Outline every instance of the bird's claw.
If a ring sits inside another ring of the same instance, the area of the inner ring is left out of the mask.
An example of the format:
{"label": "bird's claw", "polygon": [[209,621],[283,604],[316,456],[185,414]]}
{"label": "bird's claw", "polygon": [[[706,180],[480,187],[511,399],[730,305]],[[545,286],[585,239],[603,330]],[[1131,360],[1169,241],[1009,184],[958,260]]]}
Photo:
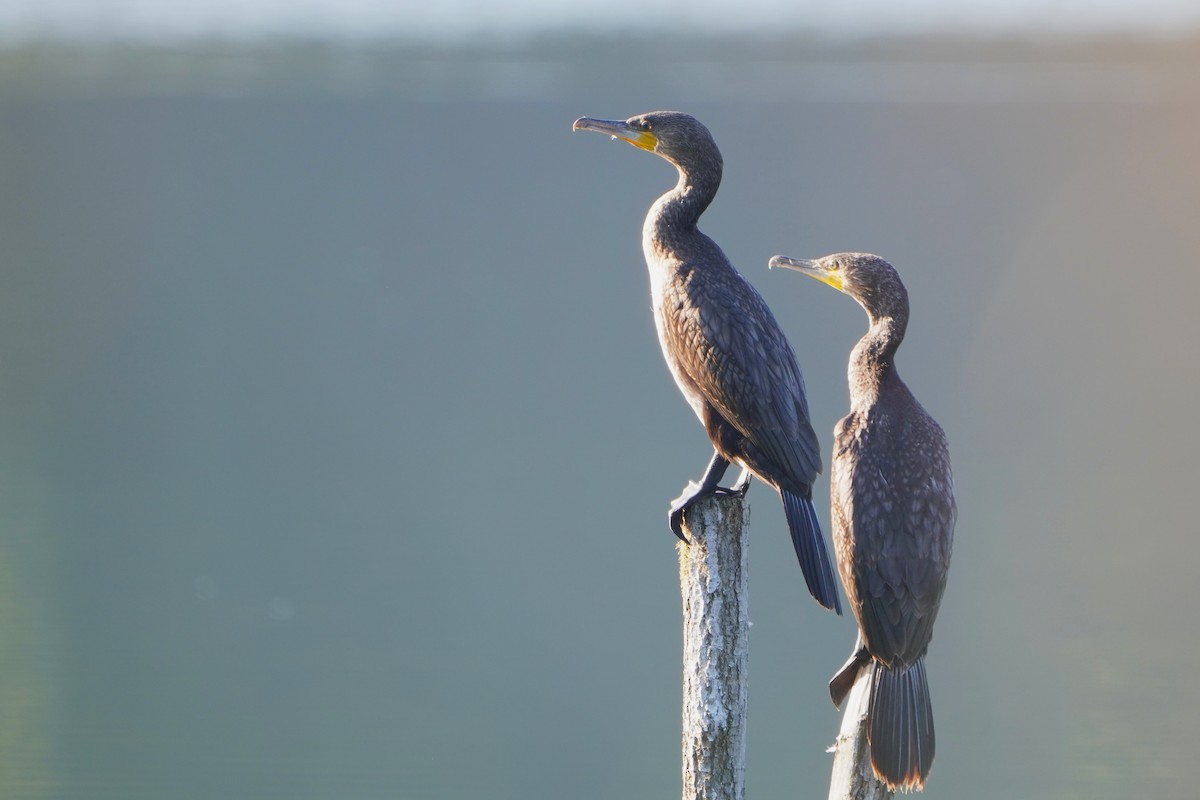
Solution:
{"label": "bird's claw", "polygon": [[703,495],[700,494],[701,485],[694,481],[690,481],[681,495],[673,500],[670,506],[669,517],[669,524],[672,531],[683,543],[690,544],[689,540],[683,532],[684,511]]}
{"label": "bird's claw", "polygon": [[685,544],[690,544],[690,540],[684,534],[682,530],[682,525],[684,513],[684,507],[672,508],[669,514],[669,524],[672,531],[677,538]]}
{"label": "bird's claw", "polygon": [[702,484],[695,481],[689,481],[682,494],[671,502],[669,516],[669,524],[672,531],[680,540],[686,544],[690,543],[683,531],[684,512],[699,499],[707,496],[730,497],[744,498],[750,485],[750,473],[746,469],[735,486],[729,488],[718,486],[708,489]]}

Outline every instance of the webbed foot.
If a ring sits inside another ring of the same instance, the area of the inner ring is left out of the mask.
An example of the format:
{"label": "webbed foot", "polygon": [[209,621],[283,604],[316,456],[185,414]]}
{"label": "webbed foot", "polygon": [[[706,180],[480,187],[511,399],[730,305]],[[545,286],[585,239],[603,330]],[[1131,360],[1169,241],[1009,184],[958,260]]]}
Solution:
{"label": "webbed foot", "polygon": [[699,500],[708,496],[731,497],[744,497],[749,486],[750,480],[750,474],[748,470],[744,470],[737,484],[730,488],[722,487],[718,485],[707,485],[701,482],[689,481],[682,494],[673,500],[670,506],[669,517],[669,524],[672,531],[683,543],[690,543],[682,529],[684,514],[689,507]]}
{"label": "webbed foot", "polygon": [[685,544],[691,544],[683,532],[682,527],[685,510],[693,504],[698,499],[703,496],[702,485],[694,481],[690,481],[685,488],[683,493],[672,501],[669,510],[669,525],[672,532]]}
{"label": "webbed foot", "polygon": [[744,497],[747,492],[751,482],[752,474],[749,469],[743,468],[743,469],[736,484],[728,490],[733,495]]}

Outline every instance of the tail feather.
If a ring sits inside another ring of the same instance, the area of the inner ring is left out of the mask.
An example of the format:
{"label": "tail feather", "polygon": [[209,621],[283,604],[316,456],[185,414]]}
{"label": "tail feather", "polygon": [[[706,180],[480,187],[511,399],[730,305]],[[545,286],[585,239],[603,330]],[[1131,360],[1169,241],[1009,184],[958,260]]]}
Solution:
{"label": "tail feather", "polygon": [[931,768],[935,752],[935,740],[933,718],[923,656],[907,667],[891,667],[877,661],[872,664],[873,674],[870,702],[870,722],[868,732],[874,772],[891,789],[909,790],[922,788]]}
{"label": "tail feather", "polygon": [[781,489],[780,494],[784,504],[786,516],[794,547],[808,588],[813,597],[824,607],[832,609],[840,615],[842,611],[833,569],[812,501],[787,489]]}

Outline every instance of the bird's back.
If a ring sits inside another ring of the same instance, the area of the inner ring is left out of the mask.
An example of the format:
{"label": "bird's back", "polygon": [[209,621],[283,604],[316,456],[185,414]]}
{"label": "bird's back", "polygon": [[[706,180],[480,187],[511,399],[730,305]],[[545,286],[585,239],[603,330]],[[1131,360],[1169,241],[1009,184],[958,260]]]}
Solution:
{"label": "bird's back", "polygon": [[650,265],[661,277],[653,283],[655,318],[664,355],[679,387],[724,455],[745,465],[773,485],[788,488],[808,487],[821,469],[819,444],[810,424],[803,379],[791,347],[762,297],[733,267],[715,244],[698,232],[700,239],[690,246],[677,248]]}
{"label": "bird's back", "polygon": [[870,653],[885,662],[907,665],[926,652],[949,566],[956,513],[947,443],[941,428],[924,410],[897,376],[886,384],[875,403],[854,410],[837,425],[831,472],[831,500],[834,542],[841,577]]}

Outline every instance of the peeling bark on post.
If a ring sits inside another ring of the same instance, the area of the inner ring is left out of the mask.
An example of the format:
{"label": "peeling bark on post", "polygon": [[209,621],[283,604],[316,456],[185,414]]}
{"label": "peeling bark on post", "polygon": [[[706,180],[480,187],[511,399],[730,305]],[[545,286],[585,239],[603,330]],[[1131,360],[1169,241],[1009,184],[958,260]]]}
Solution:
{"label": "peeling bark on post", "polygon": [[748,690],[748,611],[746,531],[749,513],[742,497],[709,497],[699,501],[686,512],[684,528],[690,544],[678,543],[683,614],[683,800],[744,800],[745,730]]}
{"label": "peeling bark on post", "polygon": [[845,712],[839,734],[832,748],[834,755],[829,800],[890,800],[894,795],[882,782],[875,778],[871,764],[867,732],[871,670],[865,669],[860,672],[847,700]]}

